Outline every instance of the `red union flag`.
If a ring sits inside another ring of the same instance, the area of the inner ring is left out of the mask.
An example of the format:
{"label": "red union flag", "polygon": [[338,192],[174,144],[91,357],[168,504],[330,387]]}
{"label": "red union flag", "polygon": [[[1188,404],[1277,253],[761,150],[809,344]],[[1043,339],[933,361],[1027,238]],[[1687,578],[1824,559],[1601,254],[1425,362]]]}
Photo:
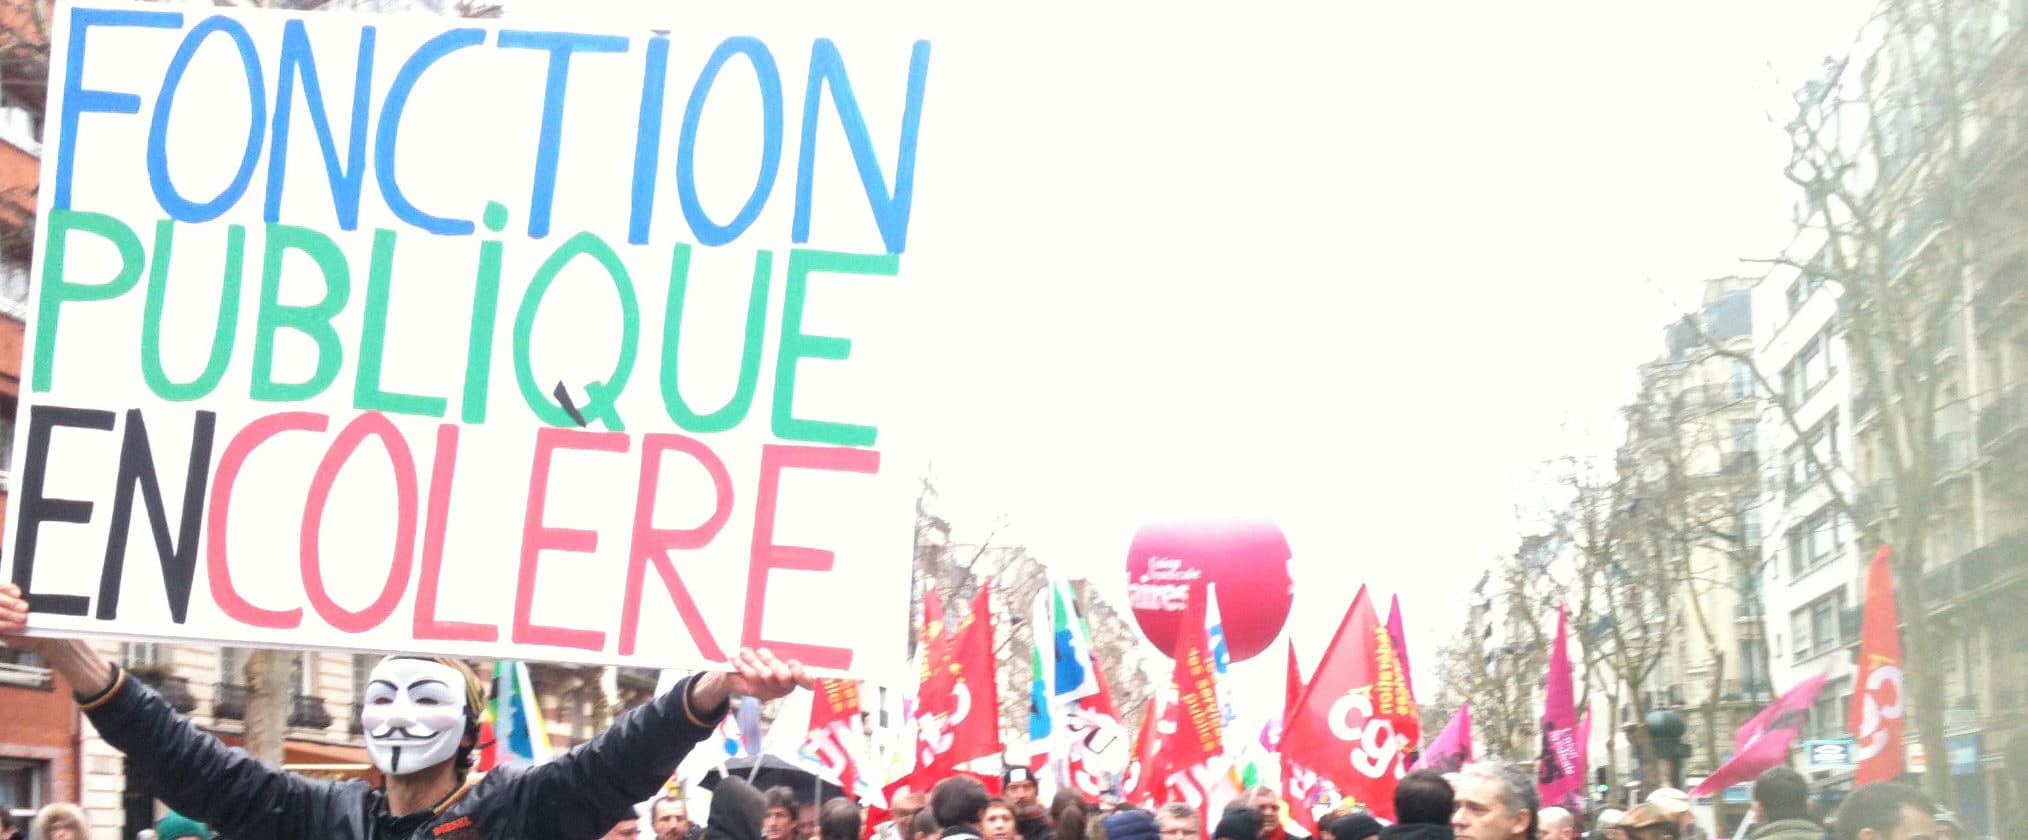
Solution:
{"label": "red union flag", "polygon": [[1178,632],[1175,665],[1172,679],[1178,702],[1168,710],[1175,729],[1163,742],[1163,762],[1170,767],[1180,769],[1192,768],[1224,752],[1222,735],[1223,713],[1217,695],[1215,666],[1205,628],[1206,590],[1200,586],[1191,590]]}
{"label": "red union flag", "polygon": [[1406,769],[1407,751],[1420,735],[1416,715],[1385,627],[1380,626],[1366,590],[1362,586],[1310,683],[1291,713],[1284,732],[1282,753],[1294,763],[1317,774],[1382,818],[1393,819],[1393,791]]}
{"label": "red union flag", "polygon": [[860,776],[856,758],[851,750],[852,730],[862,712],[858,681],[823,678],[813,699],[807,742],[808,751],[823,765],[822,775],[838,783],[848,794],[858,798],[860,794],[856,790]]}
{"label": "red union flag", "polygon": [[1903,732],[1904,728],[1903,677],[1889,547],[1883,546],[1870,563],[1865,594],[1861,645],[1850,719],[1854,728],[1858,761],[1854,783],[1859,785],[1890,780],[1902,775],[1904,764]]}
{"label": "red union flag", "polygon": [[970,611],[960,622],[949,644],[949,654],[924,672],[918,714],[917,773],[929,773],[923,778],[932,779],[948,774],[965,761],[1000,752],[1001,744],[997,718],[998,703],[988,585],[982,583]]}

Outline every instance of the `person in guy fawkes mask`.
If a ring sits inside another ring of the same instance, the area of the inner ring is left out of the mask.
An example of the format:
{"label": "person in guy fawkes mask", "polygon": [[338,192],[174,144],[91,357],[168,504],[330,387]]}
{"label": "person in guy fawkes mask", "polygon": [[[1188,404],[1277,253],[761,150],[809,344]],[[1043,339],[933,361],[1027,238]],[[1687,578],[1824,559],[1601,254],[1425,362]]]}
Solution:
{"label": "person in guy fawkes mask", "polygon": [[554,760],[533,766],[497,768],[475,783],[469,777],[485,695],[482,682],[458,660],[410,656],[390,656],[374,666],[361,708],[369,758],[387,777],[382,789],[360,780],[312,780],[256,761],[241,749],[227,747],[175,712],[157,693],[79,641],[23,637],[29,607],[15,584],[0,582],[0,644],[37,651],[74,689],[81,708],[108,744],[120,750],[141,790],[228,838],[291,840],[589,840],[603,836],[664,784],[689,749],[712,734],[735,692],[769,700],[815,685],[797,662],[782,662],[767,651],[740,650],[730,672],[697,674],[651,702],[627,712],[598,737]]}

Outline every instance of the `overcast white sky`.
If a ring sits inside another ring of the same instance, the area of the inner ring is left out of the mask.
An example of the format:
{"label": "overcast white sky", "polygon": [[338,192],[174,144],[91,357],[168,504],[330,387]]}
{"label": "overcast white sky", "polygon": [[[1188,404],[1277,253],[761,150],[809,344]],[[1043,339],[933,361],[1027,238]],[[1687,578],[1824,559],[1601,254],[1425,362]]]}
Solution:
{"label": "overcast white sky", "polygon": [[[1736,257],[1768,254],[1786,241],[1789,195],[1779,174],[1787,146],[1769,112],[1854,30],[1852,0],[1722,0],[1700,4],[1455,2],[1430,4],[1039,4],[863,11],[935,41],[909,258],[932,277],[919,309],[921,401],[906,432],[931,452],[950,515],[975,538],[997,518],[1053,566],[1123,596],[1126,547],[1138,523],[1167,515],[1267,515],[1283,525],[1295,551],[1297,647],[1312,662],[1361,581],[1404,599],[1413,656],[1423,662],[1458,622],[1464,589],[1528,527],[1514,513],[1541,500],[1537,464],[1580,447],[1609,448],[1615,408],[1632,394],[1634,366],[1660,350],[1659,327],[1673,307],[1693,301],[1701,277],[1736,270]],[[1280,658],[1266,655],[1240,673],[1242,703],[1279,702]],[[659,3],[572,3],[569,15],[627,19]]]}

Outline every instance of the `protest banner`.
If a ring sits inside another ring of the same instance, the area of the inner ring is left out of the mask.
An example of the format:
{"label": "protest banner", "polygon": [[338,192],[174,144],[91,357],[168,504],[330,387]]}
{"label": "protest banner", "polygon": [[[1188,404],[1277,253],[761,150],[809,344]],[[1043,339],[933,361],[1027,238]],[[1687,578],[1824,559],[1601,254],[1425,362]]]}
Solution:
{"label": "protest banner", "polygon": [[231,10],[95,1],[57,8],[29,323],[3,572],[31,594],[32,632],[696,668],[722,663],[741,646],[768,647],[828,674],[892,678],[904,673],[913,476],[887,433],[908,354],[902,343],[918,139],[928,107],[931,42],[910,32],[752,13],[745,22],[701,18],[679,31],[575,31],[443,18]]}

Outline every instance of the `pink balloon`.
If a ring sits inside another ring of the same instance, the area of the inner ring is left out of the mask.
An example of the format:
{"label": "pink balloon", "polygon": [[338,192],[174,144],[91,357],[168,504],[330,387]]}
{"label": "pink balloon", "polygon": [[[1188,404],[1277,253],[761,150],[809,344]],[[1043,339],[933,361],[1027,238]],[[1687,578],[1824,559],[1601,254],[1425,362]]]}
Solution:
{"label": "pink balloon", "polygon": [[1281,530],[1271,522],[1260,520],[1154,523],[1141,527],[1131,544],[1127,565],[1129,595],[1134,615],[1145,637],[1166,655],[1173,656],[1179,620],[1191,588],[1214,582],[1230,660],[1241,661],[1262,653],[1281,632],[1289,613],[1293,592],[1288,566],[1292,553]]}

